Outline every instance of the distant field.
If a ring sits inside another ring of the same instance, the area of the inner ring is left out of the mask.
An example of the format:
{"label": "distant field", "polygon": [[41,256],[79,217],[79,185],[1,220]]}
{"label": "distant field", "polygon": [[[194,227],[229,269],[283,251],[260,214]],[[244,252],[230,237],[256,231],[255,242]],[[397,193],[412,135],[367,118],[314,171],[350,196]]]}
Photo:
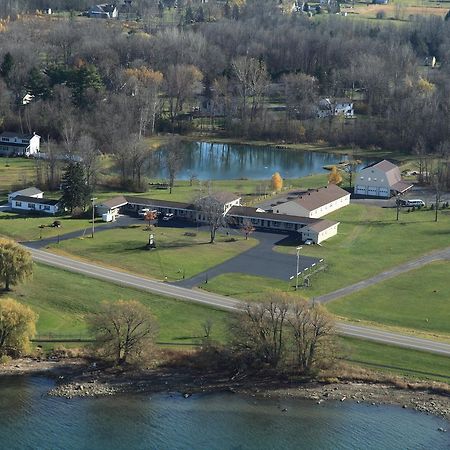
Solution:
{"label": "distant field", "polygon": [[360,320],[393,326],[419,330],[429,333],[450,335],[450,291],[449,287],[450,261],[436,262],[373,286],[341,299],[335,300],[327,305],[328,309],[339,316],[356,320]]}
{"label": "distant field", "polygon": [[6,200],[6,196],[10,191],[16,187],[27,187],[35,183],[36,175],[34,161],[30,159],[20,158],[12,158],[0,157],[0,200],[2,199]]}

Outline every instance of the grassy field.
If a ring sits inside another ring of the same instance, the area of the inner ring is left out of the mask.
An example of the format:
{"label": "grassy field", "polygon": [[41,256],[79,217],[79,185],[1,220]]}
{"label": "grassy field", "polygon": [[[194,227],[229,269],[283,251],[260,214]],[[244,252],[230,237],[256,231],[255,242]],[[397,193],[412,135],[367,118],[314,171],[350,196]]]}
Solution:
{"label": "grassy field", "polygon": [[[92,221],[87,219],[73,219],[67,216],[61,217],[48,216],[30,217],[13,213],[2,212],[0,215],[0,235],[13,238],[19,241],[36,240],[43,238],[52,237],[79,230],[81,235],[91,233]],[[62,223],[59,228],[49,226],[57,219]],[[96,219],[96,226],[101,226],[105,224],[100,219]],[[41,224],[46,226],[40,229]]]}
{"label": "grassy field", "polygon": [[[326,293],[369,277],[431,251],[444,248],[450,246],[450,209],[439,212],[439,221],[434,223],[434,211],[425,210],[407,213],[404,208],[397,223],[396,218],[396,210],[392,208],[386,208],[357,204],[353,204],[327,216],[327,219],[340,221],[338,235],[324,242],[319,246],[303,246],[301,254],[323,258],[328,266],[328,271],[320,275],[310,288],[305,289],[305,295],[312,297]],[[295,247],[278,246],[276,250],[295,254]]]}
{"label": "grassy field", "polygon": [[[85,315],[97,312],[100,302],[134,299],[149,307],[159,323],[159,341],[175,344],[194,344],[199,342],[203,335],[202,324],[208,319],[213,321],[211,338],[224,343],[227,339],[226,326],[229,314],[215,309],[163,297],[129,288],[125,288],[102,281],[42,265],[36,263],[33,279],[26,283],[17,287],[8,295],[29,306],[39,313],[39,317],[37,331],[39,335],[59,335],[86,336]],[[342,338],[345,359],[357,365],[361,365],[376,370],[422,379],[428,379],[449,382],[450,366],[450,358],[354,339]]]}
{"label": "grassy field", "polygon": [[202,323],[209,319],[213,320],[212,338],[223,341],[225,334],[224,324],[227,314],[218,310],[167,298],[120,286],[42,265],[35,264],[34,276],[32,280],[14,289],[11,293],[3,294],[15,298],[19,301],[32,307],[39,315],[37,330],[38,334],[43,335],[50,333],[67,335],[86,334],[85,318],[87,314],[96,312],[102,301],[116,301],[120,299],[127,300],[133,299],[139,301],[148,306],[159,322],[159,340],[164,342],[183,343],[195,343],[202,334]]}
{"label": "grassy field", "polygon": [[[152,229],[157,248],[149,251],[144,248],[148,241],[149,233],[146,229],[146,225],[136,226],[109,230],[96,234],[95,238],[77,239],[68,240],[51,246],[52,251],[66,253],[97,262],[158,279],[179,280],[184,276],[189,278],[234,256],[257,244],[257,240],[251,238],[247,240],[242,236],[234,236],[235,241],[230,241],[231,237],[218,233],[216,241],[213,245],[209,244],[209,233],[202,231],[198,232],[195,228],[180,228],[158,227]],[[197,236],[185,236],[186,232],[193,232]]]}
{"label": "grassy field", "polygon": [[327,305],[328,309],[337,315],[342,317],[393,326],[419,330],[429,333],[450,335],[450,301],[448,283],[448,276],[450,272],[450,261],[436,262],[363,290],[341,299],[336,300]]}
{"label": "grassy field", "polygon": [[2,157],[0,160],[0,199],[6,200],[6,195],[17,186],[22,187],[22,186],[26,187],[35,183],[36,176],[35,165],[34,161],[32,159],[20,158],[12,158]]}
{"label": "grassy field", "polygon": [[439,381],[450,383],[450,358],[443,356],[387,345],[351,338],[341,338],[344,351],[346,355],[345,359],[353,364],[375,370],[404,376],[411,378]]}

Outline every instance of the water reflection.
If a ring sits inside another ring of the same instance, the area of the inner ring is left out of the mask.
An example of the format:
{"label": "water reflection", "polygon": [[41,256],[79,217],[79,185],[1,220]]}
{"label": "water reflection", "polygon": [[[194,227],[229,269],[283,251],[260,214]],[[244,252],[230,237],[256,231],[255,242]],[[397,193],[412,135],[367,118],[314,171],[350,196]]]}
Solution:
{"label": "water reflection", "polygon": [[[345,158],[341,155],[317,152],[284,150],[269,146],[263,147],[259,146],[220,144],[204,142],[183,143],[184,148],[183,159],[178,179],[188,179],[194,175],[201,179],[269,179],[273,173],[277,171],[285,178],[295,178],[317,173],[324,172],[323,166],[337,163]],[[163,163],[164,147],[154,152],[154,159],[149,175],[154,178],[163,178],[167,176]]]}

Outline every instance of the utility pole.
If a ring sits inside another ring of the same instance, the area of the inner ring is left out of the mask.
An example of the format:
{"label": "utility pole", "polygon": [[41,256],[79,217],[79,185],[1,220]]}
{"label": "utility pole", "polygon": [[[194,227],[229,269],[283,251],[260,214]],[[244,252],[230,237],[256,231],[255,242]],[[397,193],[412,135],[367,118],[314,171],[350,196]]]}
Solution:
{"label": "utility pole", "polygon": [[93,197],[91,198],[92,206],[92,238],[94,238],[95,226],[95,200],[97,200],[97,198]]}
{"label": "utility pole", "polygon": [[302,246],[298,246],[297,248],[296,246],[296,282],[295,289],[297,292],[298,288],[298,284],[299,266],[299,261],[300,251],[302,248]]}

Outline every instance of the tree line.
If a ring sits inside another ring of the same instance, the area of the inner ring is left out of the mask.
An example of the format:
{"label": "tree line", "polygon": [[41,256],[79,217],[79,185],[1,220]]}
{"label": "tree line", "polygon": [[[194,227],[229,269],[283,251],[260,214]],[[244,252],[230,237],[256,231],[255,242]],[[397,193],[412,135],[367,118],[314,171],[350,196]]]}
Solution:
{"label": "tree line", "polygon": [[[239,7],[239,17],[220,16],[213,21],[154,28],[144,21],[133,27],[114,21],[61,19],[55,20],[32,16],[4,23],[0,37],[0,119],[2,128],[37,132],[49,142],[47,150],[53,160],[54,147],[64,154],[98,152],[115,154],[122,179],[139,184],[143,138],[157,132],[188,132],[201,126],[233,137],[312,142],[322,140],[336,144],[380,147],[413,152],[420,141],[426,153],[448,151],[450,139],[450,22],[438,17],[416,18],[403,26],[352,21],[348,18],[329,16],[320,21],[314,21],[300,15],[287,15],[272,1],[249,1]],[[348,120],[341,117],[318,119],[316,115],[318,101],[324,97],[353,99],[358,119]],[[429,56],[437,57],[438,68],[424,67],[424,59]],[[54,183],[52,167],[47,167],[49,184]]]}

